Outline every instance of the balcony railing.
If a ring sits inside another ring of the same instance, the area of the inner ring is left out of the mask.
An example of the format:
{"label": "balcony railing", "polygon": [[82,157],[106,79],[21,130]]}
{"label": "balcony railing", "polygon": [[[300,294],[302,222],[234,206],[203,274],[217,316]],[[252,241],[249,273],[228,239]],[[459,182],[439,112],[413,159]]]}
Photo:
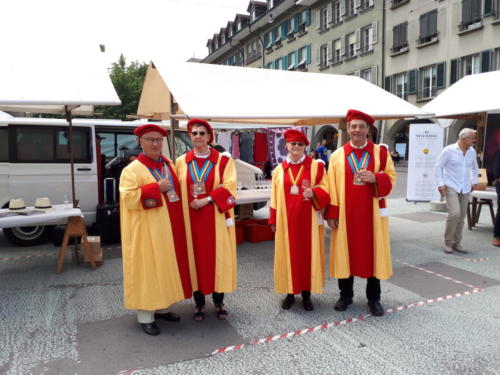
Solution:
{"label": "balcony railing", "polygon": [[420,45],[421,45],[436,41],[438,40],[438,34],[440,33],[436,33],[425,37],[419,37],[419,39],[417,39],[417,44]]}
{"label": "balcony railing", "polygon": [[391,3],[391,9],[397,8],[398,7],[409,2],[409,0],[392,0]]}
{"label": "balcony railing", "polygon": [[463,22],[458,25],[458,31],[461,32],[465,32],[465,31],[478,29],[482,27],[482,19],[477,19],[470,22],[466,22],[466,23]]}
{"label": "balcony railing", "polygon": [[391,49],[391,53],[394,54],[395,54],[409,50],[408,49],[408,43],[406,42],[402,44],[397,46],[393,46]]}

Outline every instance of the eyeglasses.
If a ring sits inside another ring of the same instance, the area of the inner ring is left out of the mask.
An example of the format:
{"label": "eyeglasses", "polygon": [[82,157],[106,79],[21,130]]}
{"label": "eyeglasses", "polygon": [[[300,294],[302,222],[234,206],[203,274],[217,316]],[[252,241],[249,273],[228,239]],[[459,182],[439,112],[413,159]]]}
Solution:
{"label": "eyeglasses", "polygon": [[201,136],[203,136],[207,134],[207,133],[203,131],[194,131],[190,133],[194,136],[200,135]]}
{"label": "eyeglasses", "polygon": [[142,138],[145,142],[152,143],[162,143],[164,139],[165,138],[155,138],[145,137],[141,137],[141,140]]}
{"label": "eyeglasses", "polygon": [[290,145],[294,146],[298,146],[301,147],[305,145],[304,143],[300,142],[290,142]]}

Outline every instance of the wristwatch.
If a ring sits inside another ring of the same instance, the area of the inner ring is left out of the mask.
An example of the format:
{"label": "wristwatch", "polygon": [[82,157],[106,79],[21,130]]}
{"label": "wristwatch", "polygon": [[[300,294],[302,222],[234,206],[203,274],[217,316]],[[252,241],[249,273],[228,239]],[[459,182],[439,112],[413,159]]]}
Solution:
{"label": "wristwatch", "polygon": [[211,196],[207,196],[206,199],[209,204],[213,202],[213,200]]}

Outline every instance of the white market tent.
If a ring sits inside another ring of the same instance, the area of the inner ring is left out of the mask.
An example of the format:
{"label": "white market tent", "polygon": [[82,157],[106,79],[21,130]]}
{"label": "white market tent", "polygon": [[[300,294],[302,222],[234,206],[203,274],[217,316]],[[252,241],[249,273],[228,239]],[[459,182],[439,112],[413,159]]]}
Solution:
{"label": "white market tent", "polygon": [[431,101],[421,108],[428,112],[434,113],[436,118],[455,118],[472,117],[483,113],[496,111],[500,110],[500,96],[498,92],[500,85],[500,71],[491,72],[471,75],[466,76],[455,83]]}
{"label": "white market tent", "polygon": [[[426,112],[375,85],[355,76],[273,70],[186,62],[175,65],[164,59],[157,59],[150,64],[140,101],[137,116],[155,119],[173,119],[200,118],[216,122],[222,122],[295,125],[317,125],[337,122],[344,118],[348,109],[353,108],[369,113],[377,119],[410,118],[431,115]],[[179,107],[171,109],[172,100]]]}
{"label": "white market tent", "polygon": [[15,53],[8,48],[2,50],[11,52],[9,58],[0,59],[0,110],[18,112],[64,114],[69,124],[71,175],[71,182],[73,203],[76,207],[72,137],[72,114],[92,114],[95,105],[120,105],[121,103],[111,81],[104,59],[97,46],[91,49],[81,45],[68,46],[63,44],[58,48],[48,48],[46,44],[32,45],[12,45],[11,49],[16,47]]}

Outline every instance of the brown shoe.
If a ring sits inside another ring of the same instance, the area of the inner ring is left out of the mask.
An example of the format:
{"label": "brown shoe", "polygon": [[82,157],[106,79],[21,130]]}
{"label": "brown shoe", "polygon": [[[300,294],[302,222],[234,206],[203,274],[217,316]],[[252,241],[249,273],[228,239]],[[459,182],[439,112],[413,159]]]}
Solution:
{"label": "brown shoe", "polygon": [[500,247],[500,238],[493,238],[492,245],[498,247]]}

